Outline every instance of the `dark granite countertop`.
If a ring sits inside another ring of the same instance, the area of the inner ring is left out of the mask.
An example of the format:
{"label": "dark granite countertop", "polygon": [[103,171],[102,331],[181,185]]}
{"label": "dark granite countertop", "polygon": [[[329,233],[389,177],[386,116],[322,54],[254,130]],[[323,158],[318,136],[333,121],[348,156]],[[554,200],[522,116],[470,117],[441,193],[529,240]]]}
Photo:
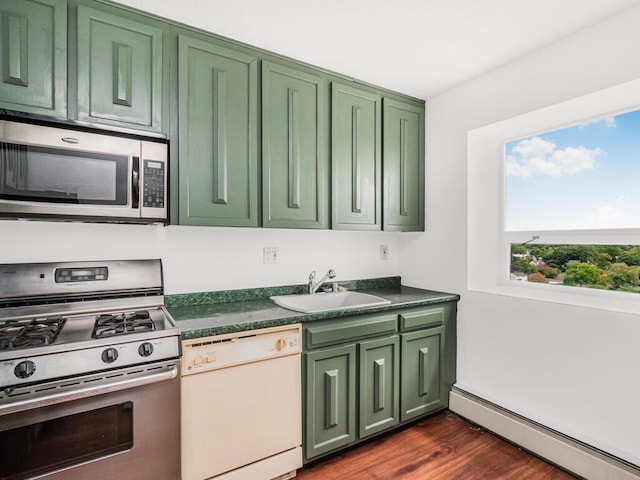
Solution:
{"label": "dark granite countertop", "polygon": [[380,279],[363,280],[339,283],[350,289],[379,296],[390,301],[387,305],[321,313],[305,314],[281,308],[269,300],[269,296],[277,295],[303,293],[305,285],[292,286],[173,295],[165,297],[165,305],[181,329],[183,339],[189,339],[234,332],[333,318],[345,317],[363,313],[372,313],[404,308],[421,306],[459,300],[459,295],[402,286],[399,277],[388,277]]}

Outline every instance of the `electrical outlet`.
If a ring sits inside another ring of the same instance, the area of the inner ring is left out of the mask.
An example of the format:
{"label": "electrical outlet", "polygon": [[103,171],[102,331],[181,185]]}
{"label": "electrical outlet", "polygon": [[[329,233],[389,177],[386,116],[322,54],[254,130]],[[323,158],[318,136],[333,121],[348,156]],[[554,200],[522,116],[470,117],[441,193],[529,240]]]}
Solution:
{"label": "electrical outlet", "polygon": [[387,245],[383,244],[381,244],[380,247],[380,259],[383,260],[387,260],[389,255],[389,250]]}
{"label": "electrical outlet", "polygon": [[279,259],[278,247],[263,247],[263,264],[277,264]]}

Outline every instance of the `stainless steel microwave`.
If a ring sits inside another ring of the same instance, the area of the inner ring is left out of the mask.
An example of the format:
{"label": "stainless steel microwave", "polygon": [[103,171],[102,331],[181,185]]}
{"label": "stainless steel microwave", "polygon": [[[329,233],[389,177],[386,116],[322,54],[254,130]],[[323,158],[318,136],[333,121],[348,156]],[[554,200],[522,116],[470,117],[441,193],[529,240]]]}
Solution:
{"label": "stainless steel microwave", "polygon": [[166,139],[136,136],[87,128],[77,128],[72,125],[52,125],[0,119],[0,217],[7,217],[142,223],[167,222],[167,207],[168,149]]}

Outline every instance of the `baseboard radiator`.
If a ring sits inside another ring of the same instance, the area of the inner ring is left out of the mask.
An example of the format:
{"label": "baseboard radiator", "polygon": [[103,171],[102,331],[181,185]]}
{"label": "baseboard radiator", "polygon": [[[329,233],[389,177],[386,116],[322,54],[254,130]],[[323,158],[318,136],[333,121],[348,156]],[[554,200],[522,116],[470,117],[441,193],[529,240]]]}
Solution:
{"label": "baseboard radiator", "polygon": [[640,468],[625,461],[555,431],[454,386],[450,394],[450,410],[457,414],[521,447],[578,476],[590,480],[640,480]]}

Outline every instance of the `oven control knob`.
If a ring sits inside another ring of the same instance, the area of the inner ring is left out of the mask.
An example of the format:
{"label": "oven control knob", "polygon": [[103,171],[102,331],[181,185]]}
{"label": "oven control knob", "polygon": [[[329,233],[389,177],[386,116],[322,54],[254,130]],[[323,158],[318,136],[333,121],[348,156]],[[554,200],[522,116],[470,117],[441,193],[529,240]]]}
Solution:
{"label": "oven control knob", "polygon": [[34,374],[36,370],[36,366],[34,362],[26,360],[28,361],[23,361],[17,364],[14,370],[15,376],[22,379],[27,378]]}
{"label": "oven control knob", "polygon": [[113,363],[118,357],[118,351],[114,348],[106,348],[102,353],[101,357],[103,362],[108,363]]}
{"label": "oven control knob", "polygon": [[138,351],[139,355],[143,357],[147,357],[151,355],[152,354],[154,349],[152,344],[150,342],[147,342],[143,343],[139,346]]}

